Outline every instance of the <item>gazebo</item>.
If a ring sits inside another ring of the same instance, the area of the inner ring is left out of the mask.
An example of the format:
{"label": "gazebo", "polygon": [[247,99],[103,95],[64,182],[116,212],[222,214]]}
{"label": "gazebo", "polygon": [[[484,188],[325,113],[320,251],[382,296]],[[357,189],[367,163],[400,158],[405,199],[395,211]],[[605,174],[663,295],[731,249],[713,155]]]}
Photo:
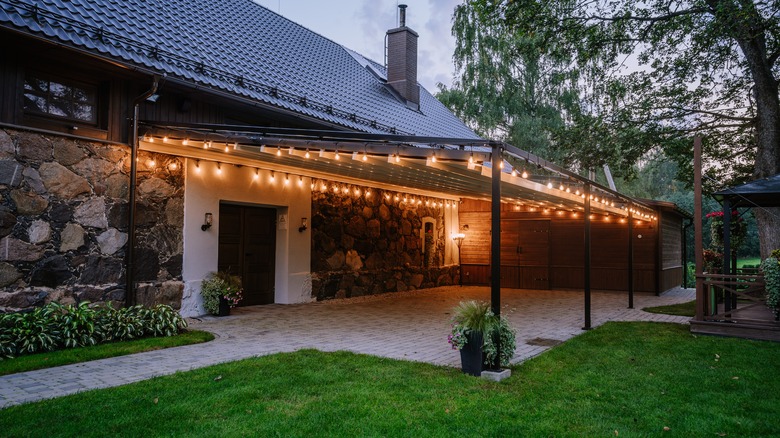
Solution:
{"label": "gazebo", "polygon": [[[713,334],[780,341],[780,322],[766,305],[766,294],[762,275],[742,275],[736,271],[731,259],[731,228],[732,210],[739,208],[753,208],[780,207],[780,173],[773,176],[716,192],[712,195],[723,206],[723,271],[719,274],[702,272],[702,260],[701,229],[697,233],[697,271],[696,280],[697,296],[696,315],[691,322],[691,331],[695,333]],[[697,224],[701,224],[700,202],[697,206]],[[697,195],[700,196],[700,183],[697,187]]]}

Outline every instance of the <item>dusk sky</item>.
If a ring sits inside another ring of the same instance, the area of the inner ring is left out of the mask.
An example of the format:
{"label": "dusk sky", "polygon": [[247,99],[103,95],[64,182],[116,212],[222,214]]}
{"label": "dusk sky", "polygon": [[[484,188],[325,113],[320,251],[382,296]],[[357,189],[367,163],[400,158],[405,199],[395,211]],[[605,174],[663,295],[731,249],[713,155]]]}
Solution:
{"label": "dusk sky", "polygon": [[277,13],[375,61],[382,63],[384,59],[384,39],[386,31],[397,26],[397,3],[407,4],[407,26],[419,33],[418,48],[418,81],[433,94],[437,91],[436,84],[440,82],[448,86],[452,83],[454,68],[452,60],[455,42],[451,34],[452,14],[459,0],[315,0],[255,0],[256,2]]}

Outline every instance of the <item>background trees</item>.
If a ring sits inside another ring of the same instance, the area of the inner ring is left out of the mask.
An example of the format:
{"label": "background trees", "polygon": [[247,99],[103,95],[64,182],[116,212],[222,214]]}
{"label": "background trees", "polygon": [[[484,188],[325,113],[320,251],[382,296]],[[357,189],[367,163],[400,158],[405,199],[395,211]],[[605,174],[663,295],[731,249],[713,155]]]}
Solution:
{"label": "background trees", "polygon": [[[615,174],[629,180],[651,160],[675,161],[679,180],[691,182],[692,135],[703,134],[707,173],[706,188],[714,189],[780,172],[780,101],[778,94],[780,43],[780,0],[699,0],[675,2],[664,0],[636,2],[629,0],[469,0],[456,9],[452,27],[458,43],[455,55],[458,78],[454,88],[440,87],[439,98],[481,133],[503,139],[579,172],[609,164]],[[780,210],[756,210],[763,253],[780,246]]]}

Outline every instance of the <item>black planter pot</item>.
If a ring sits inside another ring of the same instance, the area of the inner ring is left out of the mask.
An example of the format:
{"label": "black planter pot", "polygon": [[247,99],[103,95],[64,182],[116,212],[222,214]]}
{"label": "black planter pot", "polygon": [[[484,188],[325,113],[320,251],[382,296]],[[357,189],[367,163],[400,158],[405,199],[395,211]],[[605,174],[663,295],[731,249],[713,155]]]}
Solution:
{"label": "black planter pot", "polygon": [[219,304],[218,316],[226,316],[230,315],[230,306],[228,300],[223,297],[220,297]]}
{"label": "black planter pot", "polygon": [[482,333],[471,332],[467,336],[468,340],[466,344],[460,351],[462,366],[462,371],[466,374],[474,376],[480,376],[483,369],[483,356],[482,351],[483,337]]}

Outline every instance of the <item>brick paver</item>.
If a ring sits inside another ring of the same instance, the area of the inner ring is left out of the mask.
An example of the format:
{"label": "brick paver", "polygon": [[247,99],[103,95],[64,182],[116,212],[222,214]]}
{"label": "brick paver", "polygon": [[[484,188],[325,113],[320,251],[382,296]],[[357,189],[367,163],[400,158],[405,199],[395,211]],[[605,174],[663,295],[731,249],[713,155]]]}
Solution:
{"label": "brick paver", "polygon": [[[0,377],[0,408],[87,390],[121,385],[155,377],[249,357],[314,348],[324,351],[345,350],[391,358],[425,362],[448,366],[459,366],[459,354],[445,342],[450,326],[449,319],[452,308],[463,299],[489,299],[489,289],[484,287],[444,287],[425,290],[344,300],[292,305],[272,305],[233,309],[230,317],[206,317],[190,320],[190,328],[213,332],[218,338],[211,342],[94,361]],[[517,363],[539,354],[550,348],[526,343],[537,338],[564,341],[583,332],[583,293],[579,291],[533,291],[504,289],[502,293],[502,313],[518,331],[516,354],[512,362]],[[592,326],[596,327],[607,321],[657,321],[687,323],[690,318],[644,313],[640,308],[688,301],[694,298],[694,290],[678,289],[659,297],[647,294],[636,294],[634,309],[627,309],[627,294],[593,292],[592,297]]]}

